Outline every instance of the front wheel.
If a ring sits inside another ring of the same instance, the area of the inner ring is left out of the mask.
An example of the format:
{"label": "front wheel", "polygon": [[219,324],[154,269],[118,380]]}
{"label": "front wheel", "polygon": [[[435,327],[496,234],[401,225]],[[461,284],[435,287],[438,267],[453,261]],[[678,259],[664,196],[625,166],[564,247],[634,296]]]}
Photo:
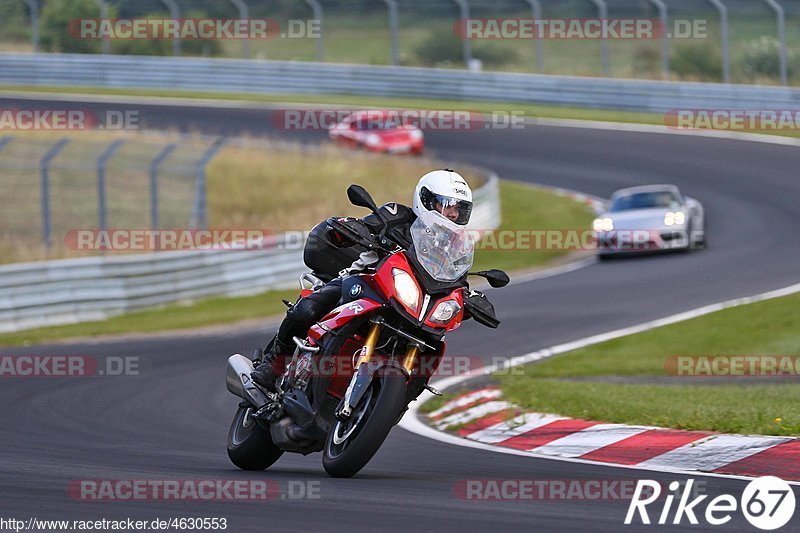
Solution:
{"label": "front wheel", "polygon": [[240,407],[235,415],[229,431],[227,447],[229,457],[233,464],[242,470],[265,470],[279,459],[283,452],[275,446],[268,431],[258,425],[251,417],[252,407]]}
{"label": "front wheel", "polygon": [[328,434],[323,454],[323,465],[329,476],[342,478],[354,476],[370,461],[388,435],[404,405],[406,392],[406,376],[397,368],[387,367],[376,373],[371,385],[346,422],[337,421]]}

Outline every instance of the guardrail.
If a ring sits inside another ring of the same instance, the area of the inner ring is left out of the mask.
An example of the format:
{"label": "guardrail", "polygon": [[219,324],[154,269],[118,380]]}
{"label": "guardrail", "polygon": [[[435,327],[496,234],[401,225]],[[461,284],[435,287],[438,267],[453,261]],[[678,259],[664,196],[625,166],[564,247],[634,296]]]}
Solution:
{"label": "guardrail", "polygon": [[[103,319],[137,309],[213,296],[249,295],[272,289],[285,288],[295,285],[301,273],[308,269],[303,266],[301,244],[284,236],[278,236],[263,249],[247,250],[180,251],[122,257],[95,257],[0,266],[0,333],[18,331],[31,328]],[[499,181],[496,175],[490,173],[485,184],[475,191],[475,205],[471,227],[493,229],[500,223]]]}
{"label": "guardrail", "polygon": [[401,67],[197,58],[55,54],[0,54],[0,84],[47,86],[77,86],[107,88],[158,89],[258,94],[349,94],[369,96],[434,98],[456,100],[535,103],[658,112],[679,108],[776,108],[800,105],[800,89],[763,86],[590,78]]}

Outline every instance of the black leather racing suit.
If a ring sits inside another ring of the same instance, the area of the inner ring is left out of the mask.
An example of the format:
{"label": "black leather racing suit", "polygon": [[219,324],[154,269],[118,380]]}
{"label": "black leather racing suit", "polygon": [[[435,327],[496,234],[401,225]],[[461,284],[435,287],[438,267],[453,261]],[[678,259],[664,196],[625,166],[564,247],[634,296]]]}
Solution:
{"label": "black leather racing suit", "polygon": [[[264,387],[271,388],[277,376],[281,375],[285,369],[286,357],[294,353],[295,346],[292,337],[304,338],[312,325],[321,319],[338,305],[341,299],[342,278],[338,276],[305,298],[301,298],[294,306],[289,309],[275,336],[265,350],[264,362],[256,368],[252,375],[253,380]],[[406,206],[395,203],[389,203],[380,207],[382,213],[389,221],[389,229],[386,234],[391,238],[395,235],[401,246],[411,244],[410,228],[417,216]],[[373,235],[377,235],[383,227],[376,215],[371,214],[361,220]],[[366,266],[358,260],[348,270],[355,272]]]}

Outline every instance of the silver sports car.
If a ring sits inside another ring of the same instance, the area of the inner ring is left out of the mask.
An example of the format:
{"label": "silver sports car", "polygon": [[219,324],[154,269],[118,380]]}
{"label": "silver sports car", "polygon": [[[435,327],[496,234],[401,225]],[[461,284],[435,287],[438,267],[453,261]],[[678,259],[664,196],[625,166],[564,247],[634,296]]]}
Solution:
{"label": "silver sports car", "polygon": [[649,185],[622,189],[615,192],[609,202],[607,211],[594,220],[593,227],[597,240],[598,257],[602,259],[611,255],[664,250],[685,250],[702,248],[705,242],[705,219],[703,205],[695,199],[682,195],[675,185]]}

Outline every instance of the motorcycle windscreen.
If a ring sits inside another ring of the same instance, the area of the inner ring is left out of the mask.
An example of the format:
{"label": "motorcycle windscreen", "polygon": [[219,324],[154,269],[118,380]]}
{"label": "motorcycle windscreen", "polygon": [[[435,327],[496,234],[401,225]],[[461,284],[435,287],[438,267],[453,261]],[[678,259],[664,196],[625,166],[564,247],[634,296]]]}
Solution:
{"label": "motorcycle windscreen", "polygon": [[415,221],[411,226],[410,231],[414,246],[414,250],[418,261],[433,278],[438,281],[449,282],[457,280],[467,273],[472,266],[474,258],[474,245],[471,234],[466,228],[460,226],[456,229],[437,222],[438,215],[431,213],[427,213]]}

